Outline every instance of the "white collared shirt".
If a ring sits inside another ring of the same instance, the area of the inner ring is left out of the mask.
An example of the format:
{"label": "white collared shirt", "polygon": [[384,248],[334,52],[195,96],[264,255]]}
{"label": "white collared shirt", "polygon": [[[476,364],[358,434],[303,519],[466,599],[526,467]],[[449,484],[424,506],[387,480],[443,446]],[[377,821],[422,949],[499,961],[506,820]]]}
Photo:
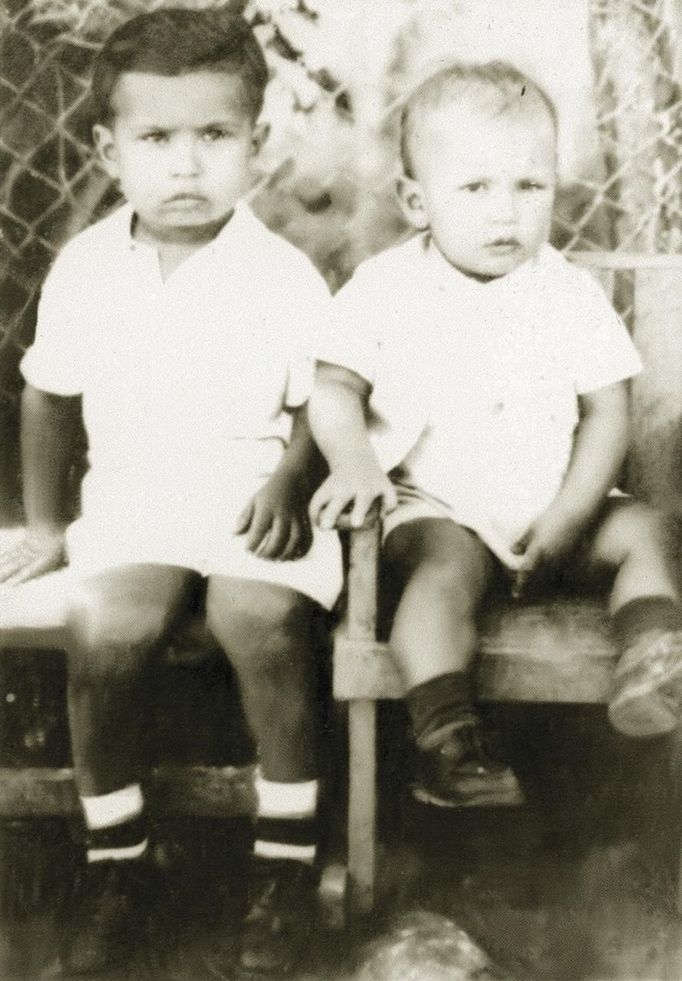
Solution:
{"label": "white collared shirt", "polygon": [[592,275],[572,265],[548,244],[509,275],[483,284],[451,266],[424,234],[364,262],[333,301],[332,326],[318,348],[318,360],[341,364],[371,382],[372,442],[386,471],[399,466],[401,478],[450,506],[457,521],[481,532],[483,539],[513,543],[555,497],[568,467],[578,415],[578,396],[629,378],[642,368],[626,329]]}
{"label": "white collared shirt", "polygon": [[90,467],[84,488],[84,503],[109,497],[153,495],[161,487],[182,501],[196,494],[197,487],[215,488],[223,465],[230,468],[230,481],[236,481],[234,461],[242,458],[248,470],[269,473],[290,431],[290,419],[283,409],[305,403],[312,383],[311,336],[327,316],[328,290],[320,274],[300,251],[267,229],[242,202],[214,240],[194,253],[163,281],[156,249],[131,238],[132,209],[126,205],[76,236],[59,254],[43,286],[35,342],[21,361],[25,380],[40,389],[65,396],[82,394]]}

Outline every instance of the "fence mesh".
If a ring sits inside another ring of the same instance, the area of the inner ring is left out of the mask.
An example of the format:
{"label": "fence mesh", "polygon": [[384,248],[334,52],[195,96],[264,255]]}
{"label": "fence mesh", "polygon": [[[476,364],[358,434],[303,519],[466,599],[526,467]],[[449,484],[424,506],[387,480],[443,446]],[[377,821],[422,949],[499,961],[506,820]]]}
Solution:
{"label": "fence mesh", "polygon": [[[116,192],[91,157],[88,75],[101,38],[128,16],[160,5],[157,0],[9,0],[0,17],[0,175],[0,403],[13,404],[19,387],[17,362],[32,335],[38,286],[61,242],[103,214],[116,202]],[[332,0],[216,0],[220,5],[245,10],[266,50],[272,76],[265,111],[271,126],[254,203],[267,222],[309,253],[335,289],[362,258],[405,233],[392,193],[393,174],[380,164],[388,136],[385,128],[359,135],[354,93],[333,46],[335,30],[321,30],[333,7]],[[555,242],[563,248],[672,252],[682,249],[682,159],[679,154],[682,137],[682,6],[679,0],[590,0],[590,46],[595,79],[599,152],[596,166],[560,196],[555,232]],[[389,0],[396,8],[408,0]]]}

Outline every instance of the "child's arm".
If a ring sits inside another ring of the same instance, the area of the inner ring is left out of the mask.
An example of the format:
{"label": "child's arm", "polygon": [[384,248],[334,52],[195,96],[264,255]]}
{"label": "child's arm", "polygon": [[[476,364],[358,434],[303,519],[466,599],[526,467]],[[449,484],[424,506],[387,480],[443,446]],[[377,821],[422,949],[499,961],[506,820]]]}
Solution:
{"label": "child's arm", "polygon": [[75,448],[80,428],[81,397],[66,397],[46,392],[27,384],[22,397],[21,446],[24,504],[27,522],[27,533],[18,545],[0,557],[0,582],[18,584],[63,565],[65,557],[64,533],[68,520],[65,510],[69,472],[74,461]]}
{"label": "child's arm", "polygon": [[311,519],[324,528],[332,528],[343,511],[352,504],[350,522],[353,527],[360,527],[374,501],[381,500],[384,512],[396,508],[396,492],[392,483],[382,470],[368,436],[365,407],[370,391],[370,384],[356,373],[340,366],[323,363],[318,366],[315,388],[310,402],[309,411],[313,433],[329,464],[331,473],[313,497],[310,507]]}
{"label": "child's arm", "polygon": [[534,572],[541,566],[558,560],[571,548],[603,499],[613,487],[622,466],[627,449],[629,437],[627,388],[625,382],[619,382],[580,397],[581,419],[577,430],[571,462],[559,493],[551,505],[512,548],[513,553],[524,556],[516,575],[514,594],[519,595]]}
{"label": "child's arm", "polygon": [[308,504],[314,488],[318,486],[326,471],[324,460],[312,437],[305,407],[293,410],[292,429],[288,446],[278,467],[262,488],[252,498],[238,517],[234,533],[247,535],[246,542],[248,550],[263,558],[283,560],[295,559],[307,553],[313,540],[308,513]]}

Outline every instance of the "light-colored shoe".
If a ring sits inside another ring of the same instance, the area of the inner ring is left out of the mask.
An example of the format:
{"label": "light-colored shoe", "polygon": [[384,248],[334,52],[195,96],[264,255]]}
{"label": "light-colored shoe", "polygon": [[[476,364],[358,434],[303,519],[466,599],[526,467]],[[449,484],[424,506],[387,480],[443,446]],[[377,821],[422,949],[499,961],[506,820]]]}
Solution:
{"label": "light-colored shoe", "polygon": [[615,728],[626,735],[637,738],[652,737],[672,732],[679,724],[682,713],[682,631],[649,631],[639,641],[624,652],[616,668],[615,677],[615,692],[608,706],[609,719]]}

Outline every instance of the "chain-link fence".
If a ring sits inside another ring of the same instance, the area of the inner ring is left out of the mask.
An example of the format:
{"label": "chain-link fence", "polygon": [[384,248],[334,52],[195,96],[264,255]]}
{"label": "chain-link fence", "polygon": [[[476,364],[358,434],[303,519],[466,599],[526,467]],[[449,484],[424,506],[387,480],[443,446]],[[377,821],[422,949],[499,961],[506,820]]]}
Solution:
{"label": "chain-link fence", "polygon": [[[266,51],[272,75],[264,113],[270,129],[254,204],[268,223],[310,254],[335,289],[361,259],[406,233],[393,196],[393,138],[389,107],[400,88],[400,57],[389,52],[374,79],[360,78],[352,60],[361,5],[320,0],[195,0],[198,6],[212,1],[246,11]],[[0,18],[0,161],[2,172],[0,203],[0,402],[12,407],[19,385],[17,362],[33,331],[37,292],[48,265],[62,242],[111,208],[117,194],[91,156],[88,78],[93,56],[103,37],[126,17],[161,4],[157,0],[8,0]],[[573,0],[587,5],[590,56],[594,75],[594,107],[598,149],[589,169],[560,194],[554,239],[561,248],[678,252],[682,247],[682,3],[678,0]],[[383,0],[377,37],[393,37],[395,52],[410,42],[405,25],[430,15],[434,0]],[[3,437],[11,430],[11,414],[5,413]],[[442,12],[448,0],[434,3]]]}

